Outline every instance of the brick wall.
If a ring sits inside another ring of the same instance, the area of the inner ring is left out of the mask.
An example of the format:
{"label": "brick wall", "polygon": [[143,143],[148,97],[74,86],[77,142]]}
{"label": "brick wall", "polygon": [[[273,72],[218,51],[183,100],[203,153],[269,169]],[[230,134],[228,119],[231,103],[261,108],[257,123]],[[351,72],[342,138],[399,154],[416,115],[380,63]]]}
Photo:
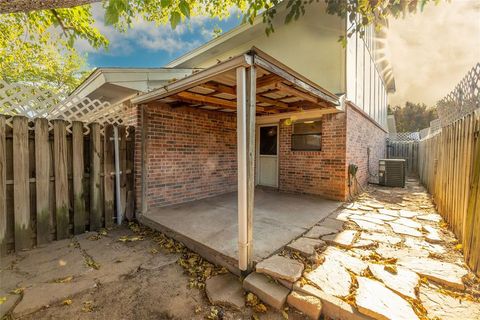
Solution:
{"label": "brick wall", "polygon": [[[386,141],[387,133],[377,126],[378,125],[369,120],[365,114],[353,105],[347,103],[347,110],[346,114],[347,120],[347,166],[352,163],[358,165],[357,180],[362,185],[366,185],[369,180],[369,171],[372,175],[369,181],[378,182],[378,160],[385,157],[386,147]],[[367,149],[370,148],[369,165],[367,162],[368,160]],[[353,194],[359,190],[352,190]]]}
{"label": "brick wall", "polygon": [[[174,109],[165,105],[151,104],[146,107],[147,147],[147,199],[149,207],[157,207],[195,200],[236,190],[237,183],[236,166],[236,115],[183,107]],[[345,200],[348,196],[348,182],[347,167],[352,162],[359,166],[357,177],[362,186],[368,182],[367,157],[367,147],[371,148],[370,159],[370,172],[378,174],[378,159],[384,157],[386,133],[354,107],[349,106],[346,113],[327,115],[322,118],[322,151],[315,152],[299,151],[291,151],[291,138],[292,126],[280,120],[279,191],[313,194],[332,199]],[[136,125],[135,179],[137,212],[141,206],[141,143],[140,108],[132,108],[131,125]]]}
{"label": "brick wall", "polygon": [[228,192],[235,191],[237,186],[236,139],[236,115],[232,114],[182,107],[174,109],[168,106],[151,104],[147,108],[148,112],[147,163],[147,199],[149,207],[157,207],[195,200]]}
{"label": "brick wall", "polygon": [[346,165],[345,161],[346,149],[345,140],[346,134],[345,127],[346,121],[345,113],[327,115],[322,117],[322,151],[291,151],[291,141],[292,125],[285,125],[285,121],[281,121],[280,124],[279,185],[280,191],[320,195],[331,199],[344,200],[346,187],[345,179],[346,173]]}

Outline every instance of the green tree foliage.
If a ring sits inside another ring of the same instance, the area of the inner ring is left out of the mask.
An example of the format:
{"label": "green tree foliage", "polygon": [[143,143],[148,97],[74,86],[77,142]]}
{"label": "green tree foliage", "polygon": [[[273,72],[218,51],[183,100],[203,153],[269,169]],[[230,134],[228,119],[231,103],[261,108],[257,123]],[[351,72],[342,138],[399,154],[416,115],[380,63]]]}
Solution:
{"label": "green tree foliage", "polygon": [[426,128],[430,126],[430,122],[438,117],[436,108],[430,108],[422,103],[418,103],[406,102],[405,107],[396,106],[392,108],[389,105],[389,114],[393,114],[395,117],[397,132],[416,132],[422,129]]}
{"label": "green tree foliage", "polygon": [[38,86],[51,89],[55,91],[68,91],[77,85],[84,74],[85,59],[74,48],[75,41],[82,39],[86,40],[95,48],[108,46],[108,41],[93,25],[94,21],[91,15],[90,6],[83,6],[65,9],[57,9],[0,14],[0,78],[10,82],[34,83]]}
{"label": "green tree foliage", "polygon": [[[139,18],[159,24],[169,24],[174,28],[181,22],[200,15],[221,19],[229,16],[231,7],[238,7],[243,13],[245,22],[252,23],[257,16],[262,15],[267,35],[274,31],[273,19],[277,13],[277,6],[282,0],[95,0],[45,0],[39,1],[12,0],[0,3],[0,77],[11,81],[38,82],[43,86],[64,90],[72,89],[81,80],[85,57],[79,55],[74,48],[74,43],[80,39],[88,41],[94,48],[108,47],[108,40],[93,25],[94,21],[89,3],[94,2],[102,2],[105,12],[105,22],[125,32],[131,25],[133,20]],[[350,36],[357,32],[363,35],[366,26],[373,24],[379,29],[389,17],[398,17],[403,14],[415,12],[431,2],[436,3],[441,0],[285,0],[287,11],[284,24],[302,18],[311,3],[325,1],[327,13],[341,17],[354,23],[345,36]],[[338,39],[345,43],[345,37]],[[214,34],[219,35],[218,29]]]}

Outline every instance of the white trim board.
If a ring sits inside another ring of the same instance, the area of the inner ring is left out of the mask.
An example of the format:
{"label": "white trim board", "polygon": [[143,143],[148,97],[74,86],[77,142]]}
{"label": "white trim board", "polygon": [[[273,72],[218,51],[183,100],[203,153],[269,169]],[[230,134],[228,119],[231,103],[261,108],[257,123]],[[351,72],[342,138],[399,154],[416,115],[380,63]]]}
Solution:
{"label": "white trim board", "polygon": [[256,124],[272,124],[277,123],[281,120],[290,118],[293,120],[303,120],[319,118],[327,114],[337,113],[344,112],[339,110],[333,109],[315,109],[311,110],[293,112],[289,112],[277,114],[261,116],[256,116]]}

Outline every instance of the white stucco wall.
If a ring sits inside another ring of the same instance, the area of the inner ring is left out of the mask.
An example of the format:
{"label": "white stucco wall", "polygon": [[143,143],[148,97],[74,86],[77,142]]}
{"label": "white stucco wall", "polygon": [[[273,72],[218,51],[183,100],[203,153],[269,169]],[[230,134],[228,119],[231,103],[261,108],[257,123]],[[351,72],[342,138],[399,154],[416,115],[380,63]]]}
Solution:
{"label": "white stucco wall", "polygon": [[270,55],[319,85],[334,93],[345,93],[345,50],[338,41],[339,37],[344,33],[344,22],[338,17],[326,14],[323,9],[324,3],[321,4],[313,4],[307,8],[307,12],[305,16],[287,25],[283,23],[284,16],[279,14],[276,20],[275,32],[269,36],[264,33],[265,25],[261,23],[253,27],[241,35],[229,40],[224,44],[220,44],[204,52],[193,59],[185,61],[175,66],[184,68],[207,67],[214,65],[220,60],[222,61],[245,52],[254,46]]}

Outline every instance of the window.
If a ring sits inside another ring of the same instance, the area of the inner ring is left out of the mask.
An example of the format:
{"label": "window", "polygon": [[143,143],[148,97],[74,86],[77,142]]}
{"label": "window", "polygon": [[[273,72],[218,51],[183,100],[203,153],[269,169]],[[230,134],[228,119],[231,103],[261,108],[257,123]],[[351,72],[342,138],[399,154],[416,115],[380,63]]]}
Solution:
{"label": "window", "polygon": [[265,127],[260,127],[260,152],[259,150],[260,155],[277,155],[277,126],[263,126]]}
{"label": "window", "polygon": [[321,151],[321,130],[322,128],[320,119],[315,121],[311,121],[299,122],[293,124],[293,129],[291,145],[291,151]]}

